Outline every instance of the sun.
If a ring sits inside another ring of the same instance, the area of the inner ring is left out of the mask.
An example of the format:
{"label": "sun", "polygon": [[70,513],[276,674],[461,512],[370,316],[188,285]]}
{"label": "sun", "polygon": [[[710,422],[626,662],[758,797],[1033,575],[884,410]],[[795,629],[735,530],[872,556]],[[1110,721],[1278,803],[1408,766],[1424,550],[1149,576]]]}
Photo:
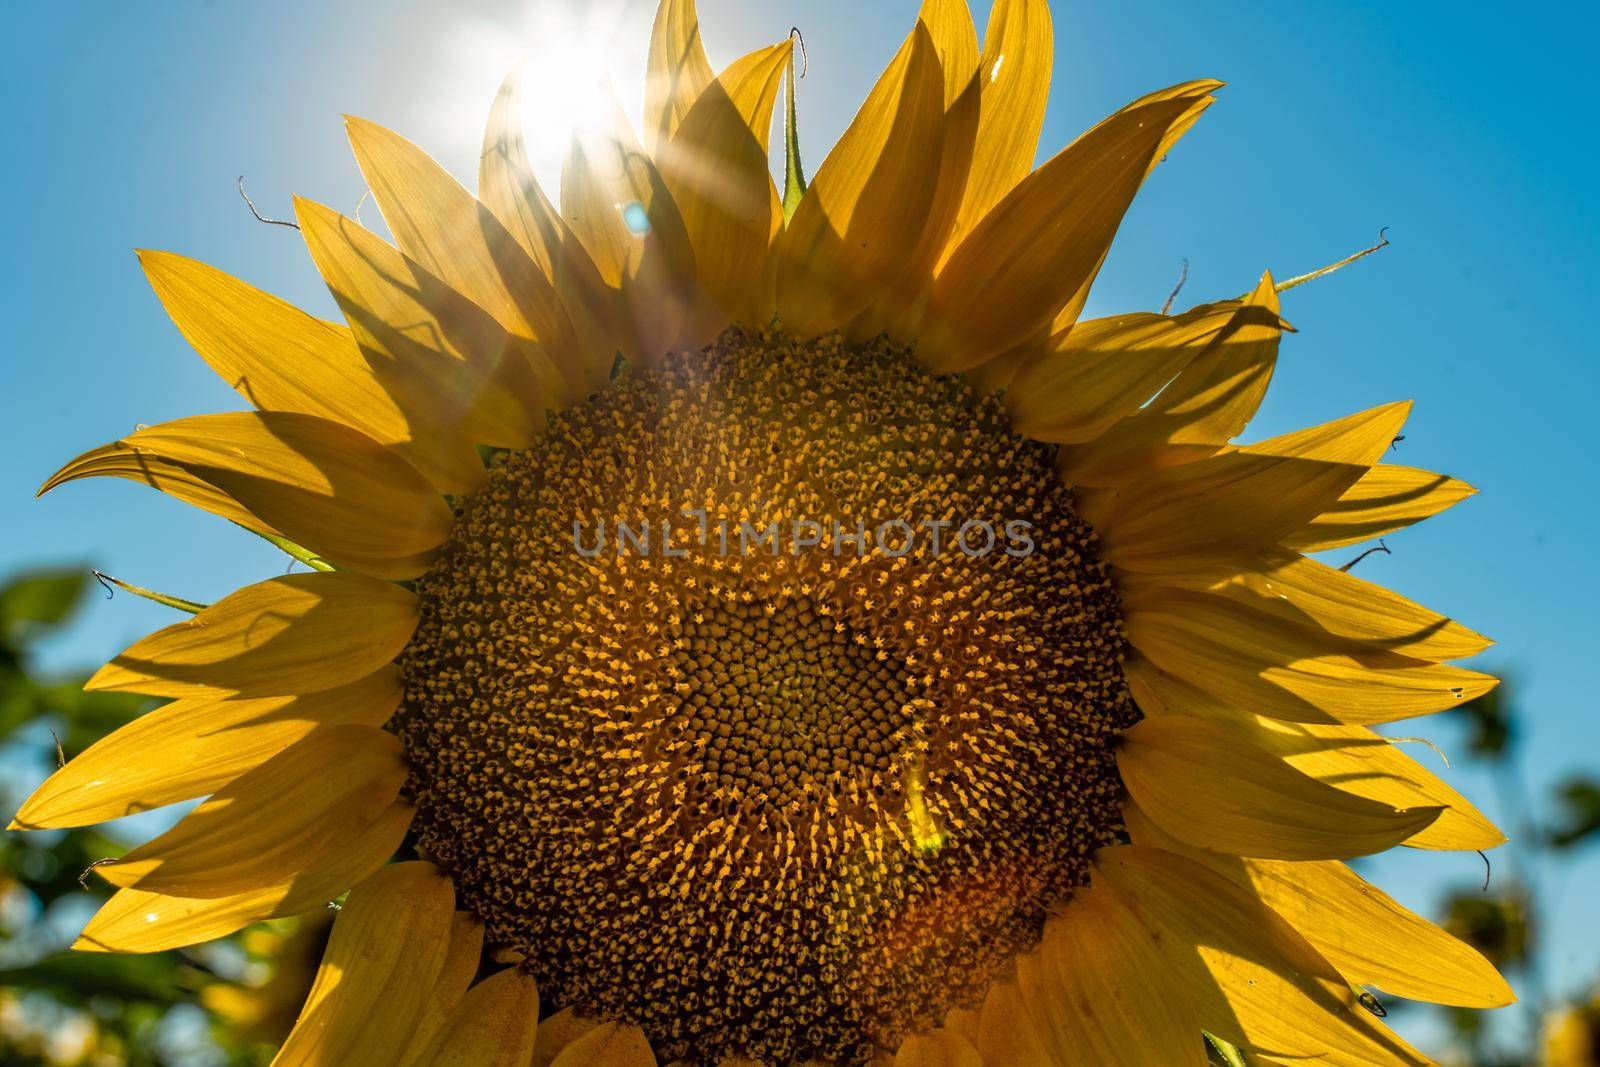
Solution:
{"label": "sun", "polygon": [[469,19],[447,31],[436,63],[424,76],[413,119],[442,154],[465,156],[479,147],[476,129],[461,116],[480,114],[509,70],[516,69],[521,86],[519,117],[530,167],[543,186],[557,188],[563,162],[574,140],[604,123],[615,99],[635,125],[642,118],[636,101],[643,95],[642,57],[634,54],[649,25],[649,10],[641,4],[601,0],[588,5],[527,3],[509,19]]}

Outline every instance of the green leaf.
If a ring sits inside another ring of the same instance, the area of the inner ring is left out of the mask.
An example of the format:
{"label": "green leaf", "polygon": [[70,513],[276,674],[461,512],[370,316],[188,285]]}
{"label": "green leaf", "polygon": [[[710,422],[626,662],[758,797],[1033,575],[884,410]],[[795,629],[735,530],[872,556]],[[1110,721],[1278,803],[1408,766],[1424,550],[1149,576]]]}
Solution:
{"label": "green leaf", "polygon": [[1550,832],[1550,844],[1557,849],[1570,848],[1600,831],[1600,781],[1590,778],[1580,777],[1567,780],[1556,791],[1559,812],[1556,825]]}
{"label": "green leaf", "polygon": [[87,570],[79,567],[33,571],[12,579],[0,589],[0,636],[8,645],[20,644],[67,621],[80,601],[89,577]]}
{"label": "green leaf", "polygon": [[109,953],[86,953],[67,951],[29,965],[0,971],[0,986],[42,990],[69,1004],[82,1004],[97,996],[127,997],[169,1005],[185,1002],[192,998],[186,988],[197,985],[199,974],[194,968],[182,965],[172,954],[124,955]]}

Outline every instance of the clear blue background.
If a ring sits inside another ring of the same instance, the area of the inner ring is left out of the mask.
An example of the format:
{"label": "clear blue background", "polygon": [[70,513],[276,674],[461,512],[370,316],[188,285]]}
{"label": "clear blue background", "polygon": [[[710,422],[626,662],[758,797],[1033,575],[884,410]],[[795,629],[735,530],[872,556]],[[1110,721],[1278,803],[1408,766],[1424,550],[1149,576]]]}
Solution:
{"label": "clear blue background", "polygon": [[[1253,433],[1265,435],[1403,397],[1419,402],[1394,460],[1463,476],[1483,493],[1439,520],[1389,539],[1394,555],[1370,557],[1359,570],[1500,639],[1485,661],[1515,671],[1534,789],[1594,763],[1600,726],[1592,708],[1596,579],[1588,560],[1596,513],[1589,429],[1595,389],[1596,226],[1592,51],[1598,21],[1591,5],[1163,2],[1056,3],[1056,74],[1040,153],[1047,156],[1104,114],[1146,90],[1202,75],[1228,80],[1223,97],[1156,173],[1126,222],[1089,311],[1158,308],[1186,256],[1192,265],[1180,305],[1241,292],[1268,266],[1284,278],[1365,246],[1387,225],[1394,245],[1340,274],[1286,295],[1285,313],[1302,331],[1285,342],[1274,390]],[[0,44],[4,314],[0,316],[5,447],[0,452],[0,568],[75,559],[136,582],[204,601],[284,568],[282,557],[250,537],[135,485],[80,483],[34,502],[33,489],[67,457],[145,424],[240,403],[187,349],[146,287],[130,250],[144,245],[191,253],[331,316],[332,308],[293,231],[254,223],[233,188],[242,172],[263,212],[287,216],[293,191],[351,210],[364,188],[343,141],[340,112],[360,113],[410,134],[471,184],[481,121],[508,58],[550,47],[536,28],[562,4],[296,3],[80,3],[13,11]],[[802,26],[812,66],[801,86],[802,130],[812,164],[845,124],[914,17],[916,2],[702,0],[702,18],[714,64]],[[1592,899],[1600,858],[1592,853],[1547,882],[1548,959],[1559,988],[1570,989],[1600,974],[1600,932]],[[94,601],[82,625],[49,652],[54,666],[93,664],[169,616],[122,595]],[[1475,855],[1412,854],[1376,865],[1407,903],[1430,909],[1440,886],[1475,882],[1482,870]],[[622,88],[637,87],[650,9],[631,3],[609,16],[620,34],[610,50]],[[1492,813],[1500,807],[1489,782],[1459,761],[1453,778]],[[1451,750],[1453,730],[1426,720],[1417,727]],[[1402,1025],[1429,1040],[1430,1023],[1413,1014]]]}

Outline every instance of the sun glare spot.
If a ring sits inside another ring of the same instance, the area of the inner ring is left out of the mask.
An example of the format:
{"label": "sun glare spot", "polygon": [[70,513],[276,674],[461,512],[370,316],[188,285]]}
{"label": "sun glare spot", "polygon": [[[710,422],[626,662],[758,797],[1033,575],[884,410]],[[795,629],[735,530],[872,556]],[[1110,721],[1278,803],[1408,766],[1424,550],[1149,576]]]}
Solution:
{"label": "sun glare spot", "polygon": [[650,230],[650,220],[644,205],[637,201],[633,201],[622,206],[622,218],[630,233],[639,237],[646,236]]}
{"label": "sun glare spot", "polygon": [[530,162],[543,182],[545,175],[559,174],[561,162],[575,136],[601,126],[608,117],[611,90],[606,78],[612,66],[608,47],[609,33],[573,12],[557,8],[542,11],[533,21],[541,25],[528,37],[526,55],[521,64],[523,126]]}
{"label": "sun glare spot", "polygon": [[621,0],[601,0],[591,3],[529,3],[512,18],[458,23],[442,46],[427,83],[412,88],[418,101],[416,126],[402,120],[399,126],[452,167],[475,173],[484,121],[502,80],[515,68],[520,74],[522,128],[530,163],[544,190],[554,199],[558,188],[561,165],[574,136],[609,120],[613,97],[637,131],[642,115],[644,53],[641,43],[649,39],[651,7]]}

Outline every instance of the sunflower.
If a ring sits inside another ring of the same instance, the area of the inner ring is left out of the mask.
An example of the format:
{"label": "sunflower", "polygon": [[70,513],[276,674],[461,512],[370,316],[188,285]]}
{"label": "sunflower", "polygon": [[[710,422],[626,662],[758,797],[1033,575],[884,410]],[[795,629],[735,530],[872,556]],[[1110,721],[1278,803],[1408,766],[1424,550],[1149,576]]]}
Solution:
{"label": "sunflower", "polygon": [[[1408,412],[1395,403],[1250,445],[1234,444],[1264,396],[1286,325],[1270,273],[1243,296],[1168,313],[1079,320],[1090,285],[1138,186],[1212,102],[1218,81],[1190,81],[1134,100],[1034,170],[1051,63],[1051,22],[1042,0],[998,0],[981,47],[961,0],[932,0],[809,185],[794,150],[791,42],[762,49],[712,73],[691,0],[664,0],[654,22],[642,142],[619,111],[574,140],[555,206],[529,172],[514,78],[493,103],[475,198],[418,147],[369,121],[348,120],[349,138],[394,242],[313,201],[296,201],[298,226],[346,321],[324,322],[213,268],[167,252],[140,256],[157,294],[187,340],[254,408],[153,425],[76,458],[43,487],[103,474],[145,483],[272,539],[310,569],[255,583],[129,646],[88,687],[170,699],[83,752],[45,783],[16,817],[27,829],[77,825],[207,796],[168,832],[95,870],[118,889],[77,942],[83,951],[142,952],[195,943],[348,895],[280,1064],[361,1064],[1204,1064],[1207,1043],[1258,1063],[1414,1064],[1428,1061],[1385,1027],[1371,992],[1481,1009],[1513,999],[1484,958],[1381,893],[1342,861],[1395,847],[1484,850],[1504,840],[1484,816],[1372,727],[1462,704],[1495,680],[1450,664],[1490,644],[1460,624],[1305,554],[1360,542],[1428,518],[1473,492],[1450,477],[1381,462]],[[788,72],[789,159],[781,195],[769,166],[769,128]]]}

